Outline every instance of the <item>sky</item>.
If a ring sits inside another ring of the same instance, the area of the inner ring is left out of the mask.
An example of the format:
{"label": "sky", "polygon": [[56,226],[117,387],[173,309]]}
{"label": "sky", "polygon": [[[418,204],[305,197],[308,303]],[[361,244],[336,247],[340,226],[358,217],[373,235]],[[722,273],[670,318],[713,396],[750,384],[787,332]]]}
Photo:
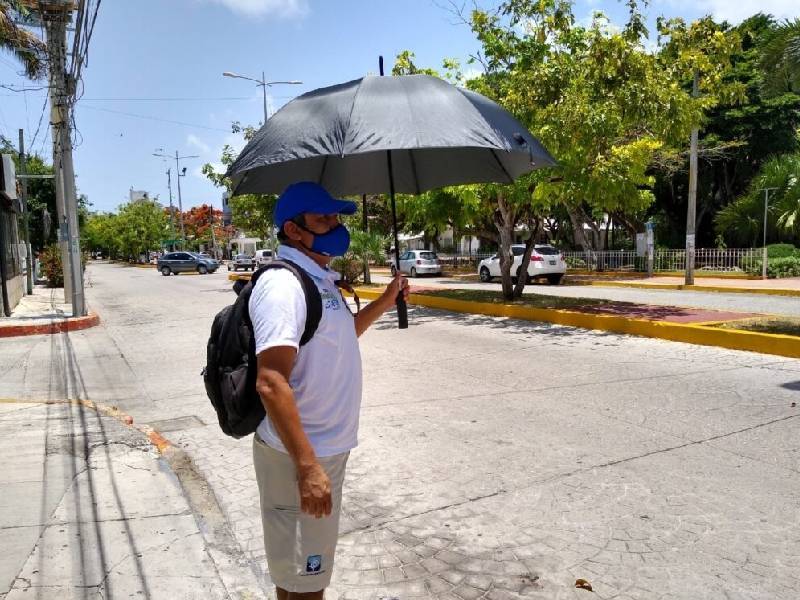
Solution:
{"label": "sky", "polygon": [[[245,145],[240,135],[231,134],[232,121],[255,125],[263,121],[262,91],[251,81],[222,77],[225,70],[260,79],[263,70],[268,81],[301,80],[303,85],[276,85],[269,88],[268,108],[270,115],[297,94],[378,72],[378,55],[384,55],[387,73],[399,51],[413,50],[418,66],[440,68],[443,58],[458,58],[466,71],[477,68],[466,60],[480,48],[472,33],[447,10],[448,0],[102,0],[83,75],[83,95],[76,106],[76,146],[74,155],[79,193],[86,194],[95,211],[113,211],[128,199],[129,189],[144,190],[168,205],[167,168],[172,167],[174,204],[178,206],[174,161],[152,156],[156,153],[196,157],[180,161],[188,169],[180,181],[183,209],[208,202],[220,208],[222,191],[200,173],[203,163],[218,164],[223,145],[230,144],[238,151]],[[27,149],[47,157],[51,151],[47,112],[43,111],[46,90],[20,76],[20,68],[9,53],[0,53],[0,85],[30,90],[16,93],[0,86],[0,134],[17,144],[19,127],[24,129]],[[653,0],[646,11],[651,27],[658,15],[694,18],[707,14],[736,23],[759,10],[783,18],[800,16],[798,0]],[[588,22],[595,10],[602,10],[616,23],[624,23],[625,4],[616,0],[580,0],[575,3],[575,16]],[[496,0],[476,0],[480,7],[494,7]]]}

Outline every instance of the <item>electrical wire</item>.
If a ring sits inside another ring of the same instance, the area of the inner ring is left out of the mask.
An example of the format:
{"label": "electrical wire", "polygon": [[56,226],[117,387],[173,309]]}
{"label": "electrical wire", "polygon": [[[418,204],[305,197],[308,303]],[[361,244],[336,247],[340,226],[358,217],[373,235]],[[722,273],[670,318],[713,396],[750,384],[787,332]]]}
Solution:
{"label": "electrical wire", "polygon": [[36,130],[32,139],[29,145],[30,148],[33,149],[40,131],[42,123],[46,110],[49,98],[45,95],[44,101],[41,112],[38,122]]}
{"label": "electrical wire", "polygon": [[131,117],[174,124],[213,131],[219,131],[227,133],[231,133],[229,129],[216,128],[197,124],[174,120],[167,119],[151,116],[104,108],[89,105],[84,102],[79,105],[83,108]]}

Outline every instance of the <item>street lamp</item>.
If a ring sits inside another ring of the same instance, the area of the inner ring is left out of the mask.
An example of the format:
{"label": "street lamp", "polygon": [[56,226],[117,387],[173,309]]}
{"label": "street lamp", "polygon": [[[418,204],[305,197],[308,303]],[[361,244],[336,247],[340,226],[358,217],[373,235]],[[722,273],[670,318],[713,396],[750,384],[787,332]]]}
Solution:
{"label": "street lamp", "polygon": [[262,78],[258,79],[234,73],[226,70],[222,75],[226,77],[243,79],[255,82],[259,86],[263,88],[263,96],[264,122],[265,124],[268,117],[266,88],[271,86],[280,84],[299,85],[304,82],[296,80],[280,81],[266,81],[264,72],[262,70]]}
{"label": "street lamp", "polygon": [[771,188],[764,188],[760,191],[765,191],[764,208],[763,233],[763,246],[762,269],[762,279],[767,279],[767,272],[768,254],[766,241],[767,231],[768,207],[769,193],[780,188],[774,187]]}
{"label": "street lamp", "polygon": [[[266,88],[275,85],[283,84],[292,85],[299,85],[304,82],[298,80],[276,81],[267,81],[265,77],[265,72],[262,71],[262,78],[258,79],[242,75],[228,71],[224,71],[222,75],[226,77],[243,79],[254,82],[258,86],[262,87],[263,95],[263,101],[264,121],[265,125],[268,118],[267,99]],[[270,243],[273,254],[275,251],[275,241],[274,224],[270,229]]]}
{"label": "street lamp", "polygon": [[180,177],[184,177],[186,174],[186,167],[180,168],[180,160],[192,158],[199,158],[199,155],[192,155],[180,156],[176,149],[174,157],[164,154],[154,152],[153,156],[172,159],[173,157],[176,162],[177,185],[179,209],[179,220],[182,240],[186,240],[182,207],[182,199],[180,181]]}

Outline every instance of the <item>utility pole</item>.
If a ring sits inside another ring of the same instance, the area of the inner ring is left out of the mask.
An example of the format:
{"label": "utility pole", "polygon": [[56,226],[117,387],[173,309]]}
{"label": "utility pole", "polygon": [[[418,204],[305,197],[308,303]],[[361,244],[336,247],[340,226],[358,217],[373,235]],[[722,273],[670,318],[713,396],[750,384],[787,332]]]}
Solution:
{"label": "utility pole", "polygon": [[[186,168],[180,169],[180,160],[200,157],[197,155],[180,156],[176,149],[174,157],[159,153],[153,153],[154,156],[171,159],[174,158],[176,165],[177,186],[179,209],[179,223],[181,231],[182,249],[186,240],[182,205],[182,199],[180,181],[180,177],[185,176]],[[170,188],[170,199],[171,197],[171,186]],[[170,176],[168,170],[168,178]]]}
{"label": "utility pole", "polygon": [[764,188],[763,190],[765,194],[764,203],[763,235],[763,244],[762,267],[762,279],[767,280],[768,253],[766,240],[767,236],[768,210],[769,193],[780,188],[774,187],[771,188]]}
{"label": "utility pole", "polygon": [[33,293],[33,277],[34,279],[33,266],[32,249],[30,241],[30,230],[29,209],[27,201],[27,180],[26,159],[24,143],[24,133],[23,129],[19,129],[19,159],[21,175],[21,188],[23,215],[23,225],[25,237],[27,277],[26,288],[29,295]]}
{"label": "utility pole", "polygon": [[214,230],[214,214],[213,203],[210,203],[210,209],[209,216],[210,222],[211,240],[214,258],[216,259],[217,257],[216,242]]}
{"label": "utility pole", "polygon": [[172,239],[172,246],[174,251],[174,242],[175,232],[174,219],[173,198],[171,184],[171,167],[166,172],[168,179],[169,204],[170,220],[170,228]]}
{"label": "utility pole", "polygon": [[62,262],[65,258],[65,290],[71,302],[73,318],[86,315],[80,245],[70,123],[75,83],[66,73],[66,34],[67,24],[71,17],[73,6],[71,2],[40,2],[42,20],[46,34],[49,69],[52,137],[54,149],[54,163],[57,199],[61,196],[61,204],[57,203],[62,249]]}
{"label": "utility pole", "polygon": [[[698,138],[699,132],[698,127],[694,127],[691,132],[688,201],[687,216],[686,239],[686,262],[685,285],[694,285],[695,251],[696,219],[697,171],[697,154]],[[694,98],[697,98],[699,93],[699,74],[696,68],[693,75],[693,89],[692,94]]]}

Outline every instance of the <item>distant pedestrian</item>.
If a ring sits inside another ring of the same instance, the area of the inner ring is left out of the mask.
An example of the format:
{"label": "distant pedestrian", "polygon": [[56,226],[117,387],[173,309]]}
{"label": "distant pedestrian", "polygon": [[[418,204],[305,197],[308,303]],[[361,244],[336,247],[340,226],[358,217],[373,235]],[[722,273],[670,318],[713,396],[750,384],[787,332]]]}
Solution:
{"label": "distant pedestrian", "polygon": [[275,210],[275,222],[279,230],[278,259],[294,262],[311,277],[322,298],[322,315],[315,333],[307,344],[301,345],[308,309],[303,288],[297,277],[285,268],[264,271],[253,288],[249,308],[255,339],[258,366],[257,389],[267,413],[254,436],[254,463],[260,494],[263,528],[270,576],[277,588],[277,600],[321,599],[331,578],[337,540],[343,481],[349,452],[356,446],[362,387],[361,358],[357,339],[374,321],[393,306],[399,293],[408,294],[408,281],[399,273],[381,296],[353,316],[336,284],[339,274],[328,268],[333,257],[345,254],[350,242],[348,230],[339,222],[339,214],[354,214],[356,204],[332,198],[325,189],[313,183],[306,182],[290,185],[279,198]]}

